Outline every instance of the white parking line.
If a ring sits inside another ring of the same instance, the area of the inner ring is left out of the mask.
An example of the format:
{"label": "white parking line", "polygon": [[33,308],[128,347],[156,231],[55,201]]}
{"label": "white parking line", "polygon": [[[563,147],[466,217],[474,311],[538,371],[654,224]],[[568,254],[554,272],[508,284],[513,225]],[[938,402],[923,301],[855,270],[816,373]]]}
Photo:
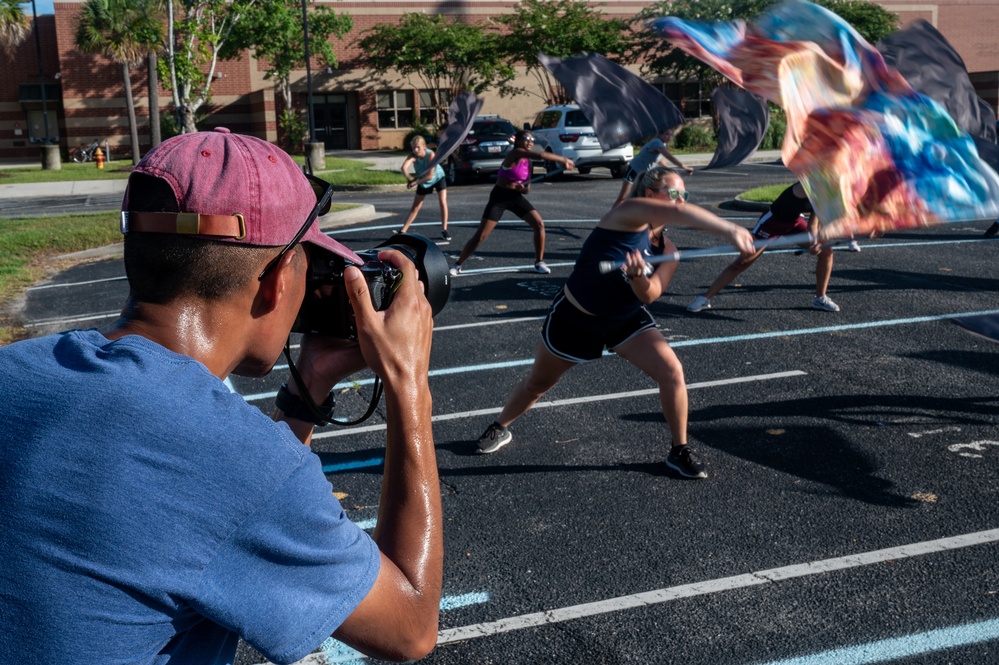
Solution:
{"label": "white parking line", "polygon": [[999,542],[999,529],[985,531],[805,563],[661,589],[536,613],[523,615],[441,631],[437,645],[453,643],[519,630],[669,602],[676,599],[687,598],[821,574],[961,548]]}
{"label": "white parking line", "polygon": [[[658,394],[658,387],[649,389],[616,393],[538,402],[533,406],[532,410],[631,398]],[[793,377],[806,376],[808,373],[798,370],[789,371],[688,384],[686,389],[690,390]],[[360,433],[373,432],[385,430],[386,424],[376,424],[374,425],[329,431],[318,432],[313,435],[312,440],[354,435]],[[439,422],[476,417],[498,413],[502,410],[500,406],[491,408],[432,416],[432,422]]]}

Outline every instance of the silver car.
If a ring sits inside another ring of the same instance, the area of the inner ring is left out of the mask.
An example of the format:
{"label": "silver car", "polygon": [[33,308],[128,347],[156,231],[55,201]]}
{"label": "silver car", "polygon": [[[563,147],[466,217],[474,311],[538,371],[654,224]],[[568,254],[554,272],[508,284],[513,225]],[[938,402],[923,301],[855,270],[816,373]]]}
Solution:
{"label": "silver car", "polygon": [[[633,148],[630,143],[604,152],[589,120],[577,105],[560,105],[549,107],[538,113],[533,123],[529,128],[534,134],[536,148],[573,160],[579,173],[586,174],[594,167],[604,167],[609,168],[614,178],[624,177],[633,156]],[[562,168],[554,162],[546,161],[545,166],[549,172]]]}

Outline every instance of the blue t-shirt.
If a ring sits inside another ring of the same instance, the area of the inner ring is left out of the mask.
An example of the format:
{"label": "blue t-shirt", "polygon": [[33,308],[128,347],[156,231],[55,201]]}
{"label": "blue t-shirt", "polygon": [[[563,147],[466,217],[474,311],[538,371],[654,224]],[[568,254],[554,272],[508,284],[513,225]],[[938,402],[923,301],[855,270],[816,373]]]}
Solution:
{"label": "blue t-shirt", "polygon": [[666,147],[664,142],[660,138],[656,137],[644,145],[634,156],[629,165],[631,170],[639,174],[655,166],[660,160],[662,156],[658,149]]}
{"label": "blue t-shirt", "polygon": [[347,519],[315,455],[283,423],[276,423],[229,390],[201,364],[136,335],[112,342],[96,331],[70,331],[0,348],[0,420],[4,428],[0,457],[0,538],[0,662],[39,665],[82,663],[232,663],[239,635],[274,662],[294,662],[316,649],[368,594],[379,572],[380,554],[371,537]]}

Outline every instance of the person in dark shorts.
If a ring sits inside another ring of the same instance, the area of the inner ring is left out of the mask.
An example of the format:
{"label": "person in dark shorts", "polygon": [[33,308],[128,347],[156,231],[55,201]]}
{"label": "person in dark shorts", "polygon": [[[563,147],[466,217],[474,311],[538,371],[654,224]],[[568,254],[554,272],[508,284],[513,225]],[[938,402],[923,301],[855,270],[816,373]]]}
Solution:
{"label": "person in dark shorts", "polygon": [[[772,240],[779,237],[805,233],[811,231],[813,238],[817,238],[818,221],[801,183],[795,183],[784,190],[771,205],[769,210],[761,216],[752,232],[756,240]],[[833,312],[841,310],[839,306],[829,298],[826,293],[833,265],[833,247],[816,242],[800,244],[817,257],[815,295],[811,305],[814,309]],[[766,250],[765,245],[749,256],[737,258],[723,270],[703,295],[697,297],[686,309],[690,312],[698,312],[711,308],[711,299],[740,274],[750,267]]]}
{"label": "person in dark shorts", "polygon": [[[435,190],[438,194],[441,218],[442,238],[445,243],[449,242],[451,238],[447,228],[448,220],[447,185],[444,169],[438,164],[432,169],[428,169],[430,163],[435,157],[434,151],[428,149],[425,139],[421,136],[415,136],[411,142],[412,152],[404,161],[400,169],[407,180],[407,188],[416,188],[414,200],[410,211],[399,233],[407,233],[411,225],[416,218],[422,206],[425,197]],[[410,173],[410,166],[414,172]]]}
{"label": "person in dark shorts", "polygon": [[[746,257],[753,252],[752,237],[746,229],[723,220],[701,208],[687,203],[682,177],[666,168],[656,167],[641,174],[630,199],[612,209],[600,221],[585,242],[570,277],[550,307],[530,372],[512,391],[498,419],[489,426],[478,441],[478,453],[494,453],[513,439],[508,426],[532,407],[573,366],[601,358],[605,348],[614,351],[658,383],[663,414],[670,430],[672,445],[665,464],[689,478],[707,478],[705,465],[687,444],[687,394],[682,365],[659,330],[647,306],[664,293],[677,268],[677,262],[660,262],[655,268],[643,258],[651,253],[676,252],[676,246],[661,234],[666,223],[698,229],[718,235],[737,245]],[[603,262],[624,263],[622,268],[602,275],[598,267]],[[659,246],[653,251],[653,238]]]}
{"label": "person in dark shorts", "polygon": [[[542,153],[533,149],[534,137],[530,131],[522,130],[515,135],[514,148],[506,156],[497,175],[497,181],[491,192],[484,213],[474,234],[465,244],[456,262],[449,270],[454,277],[460,273],[465,260],[487,239],[504,213],[509,210],[533,227],[535,256],[534,271],[541,274],[549,274],[551,270],[544,261],[545,230],[542,218],[525,196],[530,190],[532,170],[532,158],[541,159]],[[576,167],[571,159],[545,152],[543,159],[563,164],[568,171]]]}

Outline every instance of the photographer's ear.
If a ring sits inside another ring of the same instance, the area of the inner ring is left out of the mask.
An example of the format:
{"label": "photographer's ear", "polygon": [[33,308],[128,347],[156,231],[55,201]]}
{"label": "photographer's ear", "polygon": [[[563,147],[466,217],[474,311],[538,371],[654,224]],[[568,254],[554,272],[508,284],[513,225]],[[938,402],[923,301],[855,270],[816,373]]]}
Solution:
{"label": "photographer's ear", "polygon": [[257,302],[255,308],[260,313],[264,311],[271,311],[277,307],[281,297],[295,292],[298,282],[304,280],[303,276],[307,262],[303,245],[298,245],[276,259],[274,266],[267,272],[259,283]]}

